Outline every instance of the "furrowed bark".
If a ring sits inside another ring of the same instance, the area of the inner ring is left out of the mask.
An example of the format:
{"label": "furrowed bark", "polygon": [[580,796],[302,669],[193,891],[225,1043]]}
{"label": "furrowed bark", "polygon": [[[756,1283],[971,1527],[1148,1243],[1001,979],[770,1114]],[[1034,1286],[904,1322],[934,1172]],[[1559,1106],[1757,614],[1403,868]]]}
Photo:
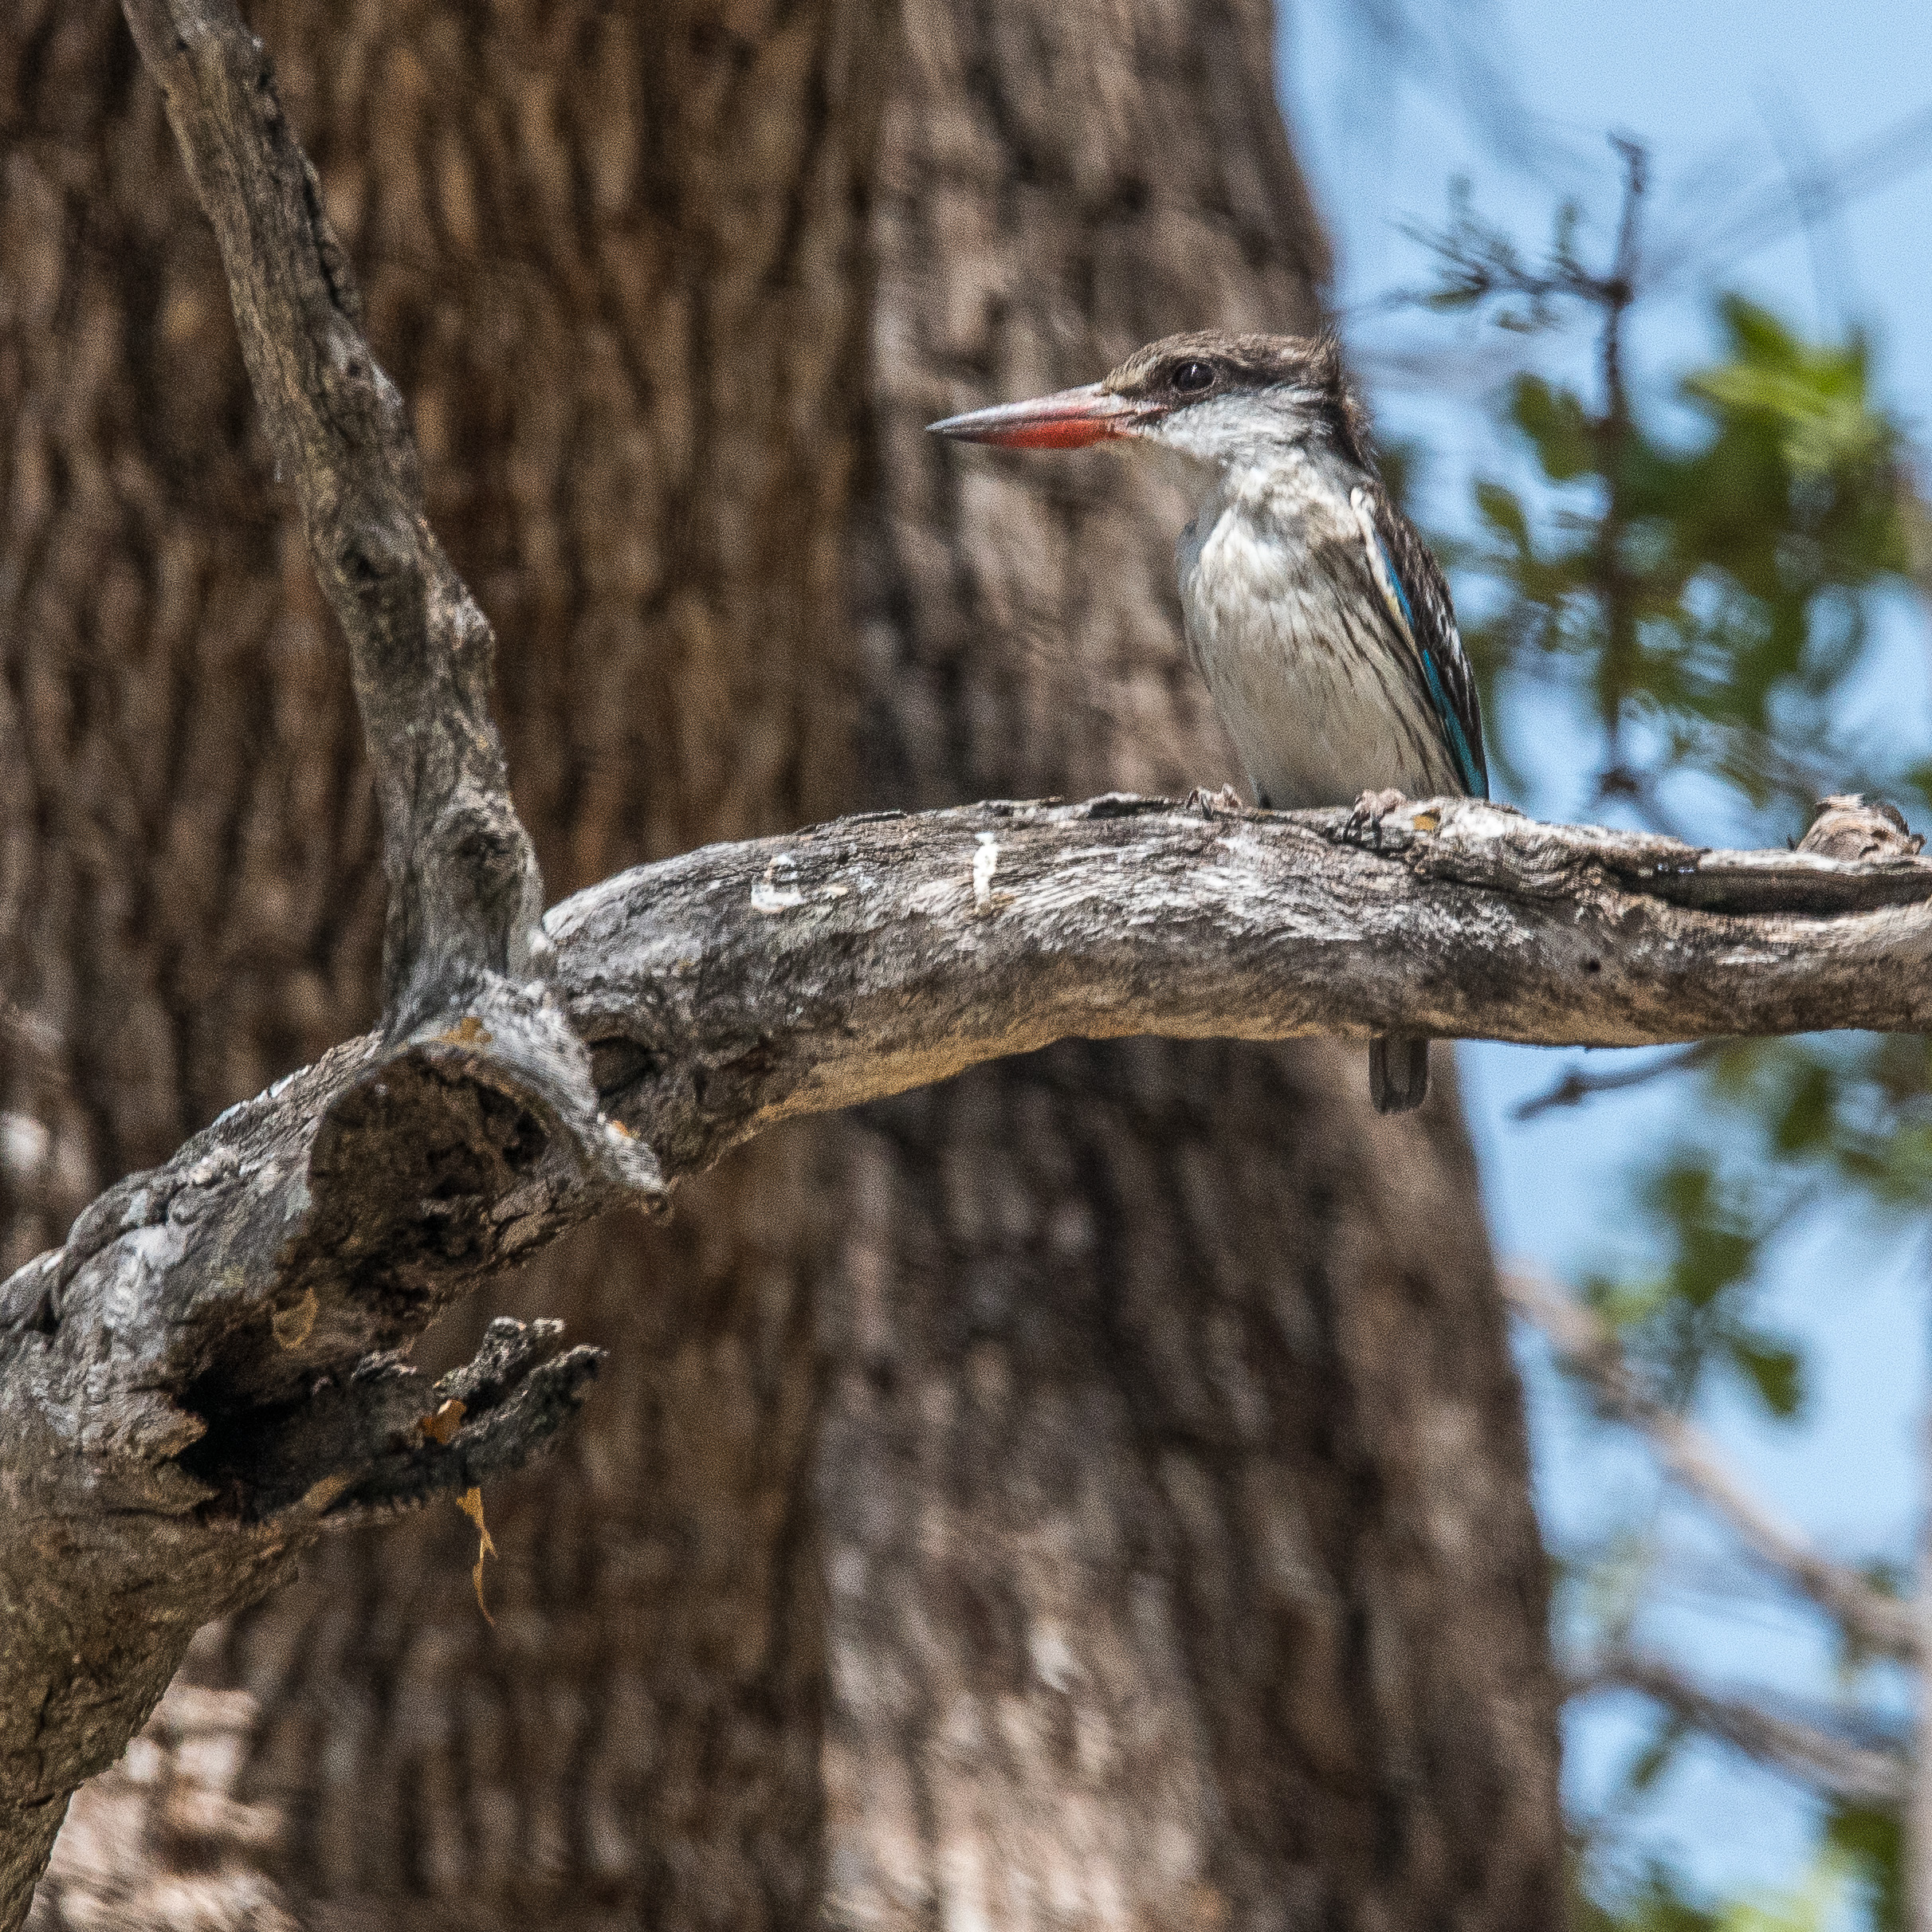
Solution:
{"label": "furrowed bark", "polygon": [[[362,340],[355,281],[323,211],[318,184],[282,113],[264,49],[222,0],[129,0],[125,10],[220,244],[244,354],[277,465],[296,490],[316,571],[347,637],[382,811],[387,897],[383,1037],[351,1046],[198,1137],[162,1171],[122,1181],[81,1215],[64,1248],[14,1275],[0,1292],[0,1926],[22,1921],[73,1788],[113,1759],[164,1689],[198,1627],[271,1588],[324,1519],[403,1507],[519,1465],[550,1439],[595,1369],[594,1350],[559,1351],[556,1324],[494,1328],[469,1367],[434,1385],[395,1357],[476,1273],[450,1260],[497,1261],[618,1200],[662,1196],[648,1153],[598,1111],[583,1046],[543,984],[542,879],[512,804],[489,702],[493,644],[488,626],[429,529],[401,401]],[[447,1400],[464,1404],[446,1441],[418,1427]]]}
{"label": "furrowed bark", "polygon": [[[355,333],[354,291],[253,48],[225,12],[137,6],[236,277],[236,309],[276,443],[351,643],[379,778],[391,892],[383,1029],[225,1117],[162,1168],[116,1187],[83,1216],[67,1247],[5,1284],[0,1414],[36,1419],[3,1446],[16,1566],[0,1559],[11,1633],[59,1638],[6,1681],[48,1686],[17,1701],[0,1773],[21,1796],[6,1885],[41,1855],[65,1781],[109,1757],[199,1617],[268,1588],[317,1524],[385,1510],[507,1465],[567,1411],[589,1365],[539,1325],[493,1333],[469,1368],[434,1386],[414,1382],[388,1352],[476,1282],[627,1190],[655,1191],[639,1141],[605,1125],[577,1042],[540,985],[536,878],[509,812],[487,714],[488,634],[425,527],[395,401]],[[1115,801],[1062,817],[1030,807],[858,827],[858,850],[918,893],[829,928],[781,862],[800,838],[719,854],[720,956],[686,956],[675,891],[652,924],[635,874],[611,901],[667,973],[649,988],[629,956],[584,951],[581,1024],[592,1027],[609,1102],[666,1142],[673,1179],[770,1121],[902,1086],[1064,1031],[1217,1031],[1197,964],[1148,931],[1141,869],[1196,869],[1211,901],[1233,873],[1223,999],[1274,999],[1266,1026],[1311,1031],[1320,987],[1336,994],[1341,1017],[1447,997],[1361,942],[1361,919],[1385,942],[1402,905],[1445,886],[1392,824],[1378,858],[1290,825],[1278,837],[1345,870],[1304,908],[1289,863],[1269,869],[1227,842],[1275,833],[1176,811],[1180,843],[1136,844],[1161,815]],[[1066,842],[1079,917],[1104,921],[1091,985],[1064,977],[1065,933],[1011,916],[1056,835]],[[1282,182],[1273,174],[1243,186],[1219,258],[1268,257]],[[1248,88],[1270,118],[1264,63],[1238,61],[1227,34],[1200,37],[1212,84]],[[1024,1006],[1037,972],[1054,1003],[1045,1018],[988,1019],[986,995],[946,987],[992,974]],[[1282,889],[1298,922],[1274,950],[1242,893]],[[716,1021],[678,1014],[685,981],[717,966],[722,1007]],[[878,972],[842,980],[797,948],[800,929]],[[437,1443],[416,1425],[451,1397],[474,1411],[454,1443]],[[1261,1843],[1285,1808],[1250,1792],[1240,1830]],[[100,1465],[88,1511],[60,1488],[85,1452]],[[1645,899],[1589,875],[1594,905],[1627,911]],[[1514,860],[1486,888],[1506,911],[1525,873]],[[1227,1695],[1229,1759],[1241,1760],[1243,1701]],[[884,1028],[878,1070],[844,1032]],[[1194,301],[1205,243],[1177,252]],[[925,795],[971,794],[929,763]],[[831,1031],[815,1043],[798,1015],[811,1001]],[[1332,950],[1349,963],[1341,992],[1320,967]],[[119,1500],[108,1548],[92,1507]],[[1163,1467],[1181,1510],[1191,1471]],[[821,882],[870,892],[864,868]],[[1274,1235],[1273,1198],[1244,1212]],[[711,1670],[717,1645],[700,1630],[692,1651]],[[1064,1675],[1050,1655],[1039,1668],[1057,1697]],[[748,1703],[764,1680],[732,1662]],[[1143,1687],[1123,1683],[1121,1707],[1140,1708]],[[1545,918],[1535,940],[1555,948],[1561,927]],[[736,721],[718,762],[736,772]],[[285,242],[292,265],[255,259]],[[1062,660],[1070,684],[1093,665]]]}
{"label": "furrowed bark", "polygon": [[493,973],[529,980],[541,952],[542,884],[533,850],[511,804],[501,743],[489,709],[495,643],[489,626],[425,520],[419,462],[401,397],[363,340],[357,281],[325,214],[319,183],[281,108],[267,50],[224,0],[127,0],[123,9],[147,67],[160,84],[182,155],[219,244],[243,355],[279,475],[294,489],[319,579],[350,646],[355,689],[381,801],[388,905],[384,968],[385,1027],[392,1035],[460,1003],[468,983]]}
{"label": "furrowed bark", "polygon": [[[324,213],[319,183],[281,108],[267,53],[229,0],[127,0],[124,10],[144,60],[160,84],[179,147],[220,247],[244,359],[277,469],[295,490],[316,575],[346,637],[380,807],[387,893],[383,1032],[392,1050],[456,1083],[472,1067],[481,1106],[490,1093],[520,1101],[529,1125],[567,1148],[589,1204],[658,1187],[646,1156],[598,1117],[581,1050],[541,983],[551,956],[541,925],[542,882],[534,850],[512,803],[501,740],[489,708],[495,643],[488,622],[427,525],[418,455],[400,397],[364,341],[355,277]],[[387,1057],[367,1075],[374,1089],[391,1074]]]}

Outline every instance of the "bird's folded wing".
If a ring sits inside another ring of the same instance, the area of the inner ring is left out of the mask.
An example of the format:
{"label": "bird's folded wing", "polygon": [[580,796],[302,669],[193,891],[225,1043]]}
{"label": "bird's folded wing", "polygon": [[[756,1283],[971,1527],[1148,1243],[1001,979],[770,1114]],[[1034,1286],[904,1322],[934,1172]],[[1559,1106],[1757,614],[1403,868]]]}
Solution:
{"label": "bird's folded wing", "polygon": [[1362,533],[1368,567],[1395,627],[1411,648],[1465,790],[1472,796],[1488,797],[1488,784],[1478,693],[1471,667],[1461,645],[1447,585],[1433,556],[1408,520],[1380,491],[1357,486],[1350,496]]}

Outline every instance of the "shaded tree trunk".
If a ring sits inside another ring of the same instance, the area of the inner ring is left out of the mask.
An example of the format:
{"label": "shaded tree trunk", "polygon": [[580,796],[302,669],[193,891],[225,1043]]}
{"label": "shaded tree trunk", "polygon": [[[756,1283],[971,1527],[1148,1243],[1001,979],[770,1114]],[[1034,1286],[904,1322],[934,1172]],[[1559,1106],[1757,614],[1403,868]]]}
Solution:
{"label": "shaded tree trunk", "polygon": [[[111,1906],[132,1923],[802,1925],[1548,1926],[1557,1914],[1553,1706],[1518,1405],[1454,1101],[1404,1121],[1370,1115],[1353,1052],[1139,1044],[1061,1049],[736,1153],[661,1229],[605,1225],[545,1259],[504,1298],[613,1351],[586,1420],[552,1463],[491,1494],[493,1631],[468,1596],[469,1526],[438,1517],[325,1544],[301,1584],[207,1637],[145,1743],[78,1800],[36,1912],[48,1926]],[[870,804],[1219,782],[1230,764],[1176,638],[1172,484],[1107,454],[1027,468],[937,446],[919,426],[949,407],[1082,379],[1168,328],[1313,325],[1322,249],[1272,101],[1266,11],[1233,3],[715,6],[324,8],[282,0],[256,13],[367,293],[372,340],[413,406],[439,530],[495,621],[516,792],[555,896],[634,860]],[[261,456],[211,249],[115,12],[22,6],[6,35],[6,497],[0,879],[11,1259],[56,1239],[80,1201],[371,1015],[380,917],[374,828],[343,663]]]}

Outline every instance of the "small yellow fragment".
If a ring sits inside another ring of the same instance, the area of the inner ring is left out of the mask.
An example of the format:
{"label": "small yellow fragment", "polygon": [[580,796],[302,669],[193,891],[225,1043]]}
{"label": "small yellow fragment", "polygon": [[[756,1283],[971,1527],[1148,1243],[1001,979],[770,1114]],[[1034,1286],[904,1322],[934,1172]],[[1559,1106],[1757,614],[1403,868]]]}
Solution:
{"label": "small yellow fragment", "polygon": [[320,1515],[353,1483],[353,1474],[337,1471],[318,1480],[303,1494],[303,1506],[313,1514]]}
{"label": "small yellow fragment", "polygon": [[1412,821],[1413,828],[1419,831],[1432,832],[1440,828],[1440,815],[1433,812],[1424,811],[1415,814]]}
{"label": "small yellow fragment", "polygon": [[446,1445],[454,1439],[466,1413],[466,1406],[461,1400],[453,1397],[444,1401],[434,1413],[420,1420],[416,1426],[425,1437],[440,1446]]}
{"label": "small yellow fragment", "polygon": [[308,1339],[314,1326],[319,1306],[316,1294],[312,1286],[306,1290],[300,1300],[290,1308],[271,1310],[271,1327],[275,1340],[281,1348],[291,1350],[300,1348]]}
{"label": "small yellow fragment", "polygon": [[491,1043],[493,1036],[475,1015],[467,1015],[438,1037],[439,1043],[469,1046],[486,1046]]}
{"label": "small yellow fragment", "polygon": [[480,1488],[472,1486],[459,1499],[459,1507],[477,1526],[480,1539],[477,1558],[473,1573],[473,1584],[479,1608],[487,1623],[493,1628],[495,1622],[487,1608],[482,1588],[485,1558],[497,1554],[485,1523]]}

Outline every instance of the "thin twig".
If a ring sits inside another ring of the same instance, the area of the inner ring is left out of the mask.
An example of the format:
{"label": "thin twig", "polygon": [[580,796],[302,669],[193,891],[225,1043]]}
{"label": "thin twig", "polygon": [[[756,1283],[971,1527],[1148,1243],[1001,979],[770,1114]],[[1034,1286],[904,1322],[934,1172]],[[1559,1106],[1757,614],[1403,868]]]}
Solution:
{"label": "thin twig", "polygon": [[1636,601],[1638,585],[1626,560],[1629,520],[1628,457],[1635,426],[1624,373],[1624,324],[1639,292],[1640,212],[1647,183],[1647,157],[1640,144],[1624,136],[1612,141],[1624,167],[1624,197],[1612,268],[1590,291],[1602,316],[1599,353],[1604,408],[1592,426],[1605,491],[1604,512],[1596,526],[1595,590],[1601,604],[1604,643],[1598,671],[1600,709],[1605,733],[1604,767],[1599,779],[1600,797],[1629,788],[1632,776],[1625,772],[1622,744],[1624,713],[1636,677],[1639,654]]}
{"label": "thin twig", "polygon": [[1631,1690],[1651,1698],[1687,1723],[1812,1789],[1851,1803],[1892,1808],[1906,1797],[1908,1770],[1904,1754],[1897,1749],[1848,1738],[1812,1715],[1802,1717],[1738,1697],[1716,1694],[1694,1683],[1672,1664],[1653,1655],[1620,1650],[1595,1660],[1569,1681],[1573,1697],[1610,1688]]}
{"label": "thin twig", "polygon": [[1651,1395],[1631,1368],[1612,1329],[1594,1314],[1539,1275],[1519,1268],[1504,1271],[1501,1282],[1510,1306],[1546,1335],[1565,1361],[1584,1376],[1612,1412],[1645,1435],[1675,1479],[1727,1522],[1754,1556],[1839,1622],[1848,1635],[1871,1651],[1909,1661],[1923,1653],[1918,1611],[1876,1590],[1853,1569],[1821,1556],[1747,1491],[1727,1468],[1718,1448],[1698,1427]]}
{"label": "thin twig", "polygon": [[1716,1056],[1727,1043],[1720,1039],[1698,1042],[1638,1065],[1600,1073],[1588,1072],[1580,1066],[1570,1068],[1546,1091],[1517,1104],[1510,1111],[1510,1119],[1524,1123],[1557,1108],[1574,1106],[1597,1094],[1631,1089],[1706,1062]]}

